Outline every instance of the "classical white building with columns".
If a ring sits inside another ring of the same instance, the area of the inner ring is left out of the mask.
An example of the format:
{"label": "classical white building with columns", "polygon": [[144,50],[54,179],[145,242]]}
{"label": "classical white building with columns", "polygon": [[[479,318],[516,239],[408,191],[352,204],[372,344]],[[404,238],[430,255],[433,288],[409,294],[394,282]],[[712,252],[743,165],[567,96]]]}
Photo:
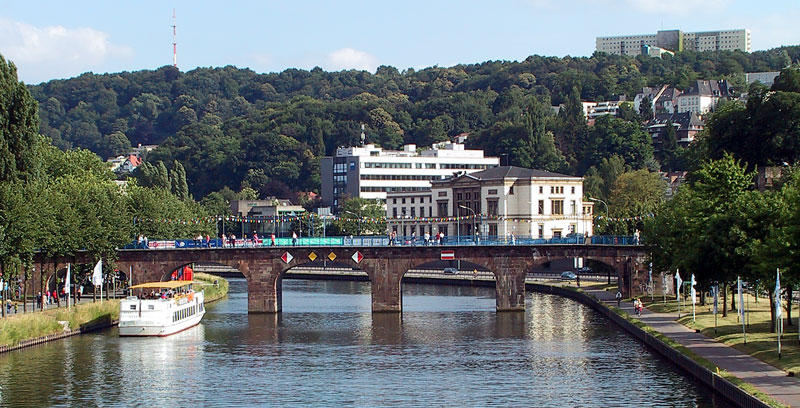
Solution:
{"label": "classical white building with columns", "polygon": [[544,171],[508,166],[503,166],[441,180],[433,180],[429,191],[402,192],[391,192],[387,194],[387,216],[388,228],[401,236],[415,235],[420,238],[427,232],[432,235],[442,231],[446,235],[475,236],[527,237],[548,239],[565,237],[575,233],[588,236],[593,234],[592,214],[593,203],[583,201],[583,178]]}

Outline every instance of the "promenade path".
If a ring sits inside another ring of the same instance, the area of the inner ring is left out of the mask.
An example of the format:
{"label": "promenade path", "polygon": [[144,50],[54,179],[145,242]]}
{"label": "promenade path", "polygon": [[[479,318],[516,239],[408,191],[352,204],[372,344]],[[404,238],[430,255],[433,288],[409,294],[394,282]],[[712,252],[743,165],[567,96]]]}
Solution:
{"label": "promenade path", "polygon": [[[676,314],[655,313],[645,309],[639,319],[644,323],[711,362],[720,368],[751,384],[780,402],[793,407],[800,407],[800,380],[796,377],[788,377],[786,373],[734,348],[698,333],[675,321]],[[616,306],[615,292],[602,290],[585,289],[585,292],[593,295],[599,300],[607,304]],[[631,315],[635,315],[632,302],[623,302],[621,308]]]}

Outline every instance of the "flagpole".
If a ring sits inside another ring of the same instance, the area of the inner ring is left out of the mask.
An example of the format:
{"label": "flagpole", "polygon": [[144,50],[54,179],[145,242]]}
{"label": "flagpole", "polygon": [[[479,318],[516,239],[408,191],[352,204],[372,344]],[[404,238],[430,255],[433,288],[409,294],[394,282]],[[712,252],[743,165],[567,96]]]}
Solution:
{"label": "flagpole", "polygon": [[70,309],[70,282],[71,278],[70,274],[71,270],[71,265],[72,264],[68,263],[66,284],[65,285],[66,289],[65,291],[67,296],[66,296],[68,312]]}
{"label": "flagpole", "polygon": [[782,323],[782,314],[780,292],[780,282],[779,269],[776,269],[776,284],[775,293],[776,313],[777,325],[776,329],[778,337],[778,347],[777,345],[778,358],[781,359],[781,339],[783,326]]}
{"label": "flagpole", "polygon": [[739,312],[737,318],[741,320],[742,327],[743,333],[743,340],[745,346],[747,344],[746,339],[746,333],[745,310],[743,290],[743,285],[740,277],[737,275],[737,287],[739,298]]}

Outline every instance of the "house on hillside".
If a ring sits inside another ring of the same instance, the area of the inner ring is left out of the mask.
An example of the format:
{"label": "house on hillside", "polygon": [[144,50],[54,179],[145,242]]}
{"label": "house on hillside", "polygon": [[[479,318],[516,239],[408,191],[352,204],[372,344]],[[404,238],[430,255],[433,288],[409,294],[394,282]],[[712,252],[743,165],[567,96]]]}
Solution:
{"label": "house on hillside", "polygon": [[713,110],[721,99],[727,99],[735,96],[733,94],[734,90],[726,80],[697,80],[691,88],[677,97],[677,112],[694,112],[698,114],[704,114]]}
{"label": "house on hillside", "polygon": [[704,121],[703,117],[694,112],[682,112],[684,113],[662,114],[657,114],[656,117],[647,124],[647,130],[651,137],[653,145],[655,151],[660,151],[666,129],[667,122],[670,121],[675,129],[678,146],[682,147],[686,147],[694,140],[696,135],[704,129]]}

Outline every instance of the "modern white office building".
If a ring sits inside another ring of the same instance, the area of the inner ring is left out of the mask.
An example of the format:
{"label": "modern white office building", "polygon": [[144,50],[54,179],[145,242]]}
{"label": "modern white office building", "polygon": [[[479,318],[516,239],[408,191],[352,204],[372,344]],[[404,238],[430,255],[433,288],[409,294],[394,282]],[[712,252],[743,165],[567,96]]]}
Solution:
{"label": "modern white office building", "polygon": [[326,157],[321,160],[321,182],[322,204],[331,207],[335,213],[346,197],[357,197],[385,201],[388,192],[410,192],[430,189],[432,181],[450,177],[456,172],[469,173],[488,169],[499,165],[499,157],[485,157],[482,150],[469,150],[461,143],[443,142],[421,151],[414,144],[405,145],[401,151],[386,150],[371,144],[355,147],[338,148],[334,157]]}
{"label": "modern white office building", "polygon": [[728,30],[697,32],[683,32],[679,30],[665,30],[659,31],[655,34],[629,35],[601,37],[596,37],[596,51],[610,54],[636,56],[648,51],[646,47],[659,47],[660,49],[678,52],[686,50],[702,51],[735,50],[750,52],[751,48],[750,29],[734,29]]}
{"label": "modern white office building", "polygon": [[583,201],[583,178],[544,171],[508,166],[502,166],[433,182],[430,191],[390,192],[387,196],[387,223],[390,231],[396,231],[398,235],[423,237],[426,232],[432,235],[441,232],[447,236],[452,235],[469,236],[473,235],[510,237],[561,238],[573,233],[593,235],[593,203]]}

